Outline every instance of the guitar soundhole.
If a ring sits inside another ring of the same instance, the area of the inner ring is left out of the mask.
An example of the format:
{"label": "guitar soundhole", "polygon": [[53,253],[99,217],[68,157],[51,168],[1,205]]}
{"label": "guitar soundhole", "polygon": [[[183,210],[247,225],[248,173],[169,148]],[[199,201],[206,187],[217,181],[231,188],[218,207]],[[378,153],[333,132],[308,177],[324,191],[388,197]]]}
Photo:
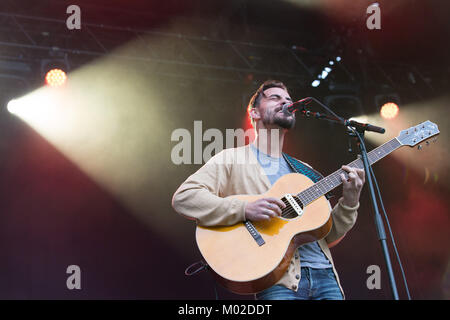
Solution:
{"label": "guitar soundhole", "polygon": [[290,202],[286,199],[286,197],[281,198],[282,201],[286,204],[286,208],[282,209],[282,213],[281,217],[285,218],[286,219],[292,219],[296,218],[303,213],[303,209],[304,207],[302,203],[298,197],[294,196],[294,199],[301,209],[300,210],[293,207]]}

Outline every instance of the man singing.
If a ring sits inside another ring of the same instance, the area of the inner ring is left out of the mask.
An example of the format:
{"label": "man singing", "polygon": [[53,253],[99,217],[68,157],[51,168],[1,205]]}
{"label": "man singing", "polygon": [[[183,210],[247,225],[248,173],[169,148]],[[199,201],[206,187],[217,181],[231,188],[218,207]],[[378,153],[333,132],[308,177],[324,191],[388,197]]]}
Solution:
{"label": "man singing", "polygon": [[[285,85],[278,81],[270,80],[263,83],[253,95],[248,106],[248,112],[255,130],[255,141],[242,147],[225,149],[210,159],[203,167],[186,179],[173,196],[172,204],[175,211],[188,218],[195,219],[200,226],[222,226],[231,225],[248,220],[252,222],[270,220],[280,216],[286,204],[278,198],[266,197],[250,202],[228,196],[242,194],[263,194],[283,175],[295,172],[295,168],[300,166],[314,173],[312,177],[321,176],[308,165],[283,153],[283,145],[285,134],[295,126],[295,114],[286,111],[283,105],[293,103]],[[323,299],[342,300],[344,296],[329,248],[337,244],[353,226],[356,221],[360,195],[365,180],[364,170],[343,166],[342,169],[348,173],[346,178],[342,173],[342,196],[331,212],[333,227],[326,237],[320,240],[302,245],[296,250],[286,272],[276,284],[256,294],[256,298],[284,300]]]}

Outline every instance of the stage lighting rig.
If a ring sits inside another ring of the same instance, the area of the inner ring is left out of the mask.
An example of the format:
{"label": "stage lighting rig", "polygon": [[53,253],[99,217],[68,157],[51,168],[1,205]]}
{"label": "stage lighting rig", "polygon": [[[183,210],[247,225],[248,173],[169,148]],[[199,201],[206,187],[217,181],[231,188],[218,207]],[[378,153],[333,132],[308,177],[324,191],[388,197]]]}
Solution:
{"label": "stage lighting rig", "polygon": [[375,96],[375,103],[376,107],[380,109],[380,115],[385,119],[391,119],[395,118],[398,114],[399,113],[400,99],[399,95],[395,93],[390,93],[392,94],[380,94]]}
{"label": "stage lighting rig", "polygon": [[317,87],[320,85],[321,81],[325,79],[332,71],[332,66],[336,63],[334,62],[339,62],[343,59],[339,56],[338,56],[334,59],[336,60],[331,60],[329,61],[327,66],[325,66],[321,72],[317,77],[311,84],[312,87]]}
{"label": "stage lighting rig", "polygon": [[387,102],[381,107],[380,111],[380,115],[385,119],[391,119],[395,118],[398,114],[399,112],[399,108],[397,104],[393,102]]}
{"label": "stage lighting rig", "polygon": [[46,84],[52,87],[58,87],[64,85],[67,79],[67,76],[65,72],[66,71],[56,68],[50,70],[46,73],[45,80]]}
{"label": "stage lighting rig", "polygon": [[64,85],[67,80],[67,74],[70,70],[70,66],[67,59],[67,55],[62,57],[58,57],[53,51],[51,54],[54,58],[45,59],[41,60],[41,76],[45,81],[48,86],[54,87],[58,87]]}

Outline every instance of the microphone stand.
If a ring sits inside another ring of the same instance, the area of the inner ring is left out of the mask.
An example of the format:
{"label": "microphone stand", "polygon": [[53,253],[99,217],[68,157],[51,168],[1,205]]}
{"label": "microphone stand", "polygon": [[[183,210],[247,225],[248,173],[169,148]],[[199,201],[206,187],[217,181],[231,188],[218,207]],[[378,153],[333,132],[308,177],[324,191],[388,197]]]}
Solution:
{"label": "microphone stand", "polygon": [[352,136],[356,136],[360,143],[358,143],[361,157],[364,167],[366,179],[369,188],[371,200],[374,212],[374,219],[379,241],[380,241],[388,273],[391,288],[394,300],[399,300],[397,288],[390,258],[386,241],[386,235],[383,223],[379,210],[374,188],[371,171],[368,166],[370,166],[364,141],[364,131],[372,131],[380,133],[384,133],[384,129],[373,125],[360,123],[352,120],[348,120],[338,116],[329,108],[316,99],[311,97],[310,99],[316,102],[332,114],[333,116],[322,114],[315,112],[308,111],[304,109],[301,112],[307,117],[312,117],[317,119],[321,119],[340,124],[348,128],[348,134]]}

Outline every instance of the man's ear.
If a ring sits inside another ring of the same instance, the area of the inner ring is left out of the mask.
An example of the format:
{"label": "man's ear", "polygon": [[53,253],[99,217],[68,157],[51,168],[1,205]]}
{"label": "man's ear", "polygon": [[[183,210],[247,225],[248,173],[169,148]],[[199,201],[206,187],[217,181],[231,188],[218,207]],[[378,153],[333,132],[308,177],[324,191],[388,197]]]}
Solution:
{"label": "man's ear", "polygon": [[255,108],[251,108],[250,110],[250,114],[251,118],[255,121],[260,119],[261,118],[260,114],[259,109]]}

